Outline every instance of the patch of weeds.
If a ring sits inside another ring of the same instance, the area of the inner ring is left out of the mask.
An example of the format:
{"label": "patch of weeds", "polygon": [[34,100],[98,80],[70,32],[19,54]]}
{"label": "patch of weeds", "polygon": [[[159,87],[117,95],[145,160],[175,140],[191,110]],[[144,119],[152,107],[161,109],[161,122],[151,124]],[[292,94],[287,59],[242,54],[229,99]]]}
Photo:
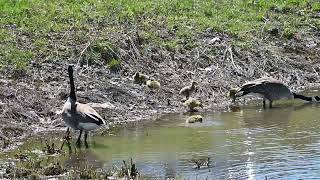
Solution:
{"label": "patch of weeds", "polygon": [[10,166],[6,168],[5,173],[5,177],[10,179],[13,178],[23,178],[27,177],[32,174],[32,171],[29,169],[22,168],[18,168]]}
{"label": "patch of weeds", "polygon": [[40,177],[37,173],[33,172],[32,172],[29,177],[29,179],[33,180],[37,180],[41,178]]}
{"label": "patch of weeds", "polygon": [[127,163],[124,159],[121,168],[119,168],[116,166],[115,165],[115,169],[112,170],[107,172],[104,172],[106,178],[110,178],[110,176],[115,179],[123,178],[128,179],[134,179],[140,177],[142,177],[141,176],[131,158],[130,163],[131,164],[127,164]]}
{"label": "patch of weeds", "polygon": [[5,66],[9,66],[13,68],[13,77],[19,77],[25,74],[28,66],[31,61],[34,57],[34,53],[28,50],[21,50],[14,46],[8,46],[3,49],[3,59],[0,63]]}
{"label": "patch of weeds", "polygon": [[13,41],[14,37],[12,35],[9,31],[4,29],[0,29],[0,38],[1,42],[9,42]]}
{"label": "patch of weeds", "polygon": [[160,40],[156,33],[153,31],[144,31],[140,33],[140,37],[142,42],[145,43],[147,43],[151,41],[156,41],[156,42]]}
{"label": "patch of weeds", "polygon": [[31,169],[35,170],[43,168],[42,167],[41,165],[42,161],[40,160],[34,158],[36,157],[31,157],[31,158],[24,162],[18,165],[18,166],[22,168]]}
{"label": "patch of weeds", "polygon": [[47,141],[45,141],[45,146],[42,151],[50,155],[50,154],[54,154],[59,153],[61,152],[59,148],[55,146],[54,142],[51,143],[51,144]]}
{"label": "patch of weeds", "polygon": [[34,41],[34,45],[36,46],[39,51],[44,50],[48,44],[48,41],[46,39],[42,38],[39,38]]}
{"label": "patch of weeds", "polygon": [[178,30],[176,34],[178,38],[185,39],[191,39],[193,35],[192,31],[186,27],[180,27],[182,28]]}
{"label": "patch of weeds", "polygon": [[288,39],[292,39],[294,36],[296,32],[295,29],[289,28],[285,28],[283,32],[283,37],[284,37]]}
{"label": "patch of weeds", "polygon": [[179,41],[174,40],[170,40],[165,42],[164,42],[162,46],[163,46],[169,51],[170,51],[174,52],[176,48],[177,50],[180,46],[178,42]]}
{"label": "patch of weeds", "polygon": [[116,59],[112,59],[112,60],[108,62],[108,67],[113,71],[119,71],[121,67],[121,60]]}
{"label": "patch of weeds", "polygon": [[72,178],[89,179],[98,179],[99,175],[96,170],[96,169],[90,166],[85,166],[87,165],[83,166],[85,167],[81,166],[76,169],[74,169],[74,172],[70,174]]}
{"label": "patch of weeds", "polygon": [[121,177],[134,178],[132,179],[136,178],[139,174],[139,173],[134,163],[133,162],[133,161],[131,157],[130,164],[128,165],[124,159],[123,161],[123,166],[121,167],[120,176]]}
{"label": "patch of weeds", "polygon": [[314,2],[312,5],[312,10],[318,12],[320,12],[320,2]]}
{"label": "patch of weeds", "polygon": [[109,62],[113,60],[118,58],[116,54],[114,49],[115,49],[111,44],[102,40],[98,40],[97,42],[89,47],[88,52],[86,55],[85,59],[87,59],[90,65],[91,64],[95,61],[99,61],[103,60],[105,62]]}
{"label": "patch of weeds", "polygon": [[19,127],[7,126],[8,127],[3,127],[2,130],[2,132],[4,136],[9,138],[10,137],[15,137],[22,136],[23,132],[23,129]]}
{"label": "patch of weeds", "polygon": [[51,164],[45,168],[44,167],[43,174],[46,176],[50,176],[63,174],[63,173],[67,171],[57,162],[58,163]]}
{"label": "patch of weeds", "polygon": [[23,153],[16,153],[14,156],[15,158],[20,160],[23,161],[27,160],[28,159],[28,155]]}

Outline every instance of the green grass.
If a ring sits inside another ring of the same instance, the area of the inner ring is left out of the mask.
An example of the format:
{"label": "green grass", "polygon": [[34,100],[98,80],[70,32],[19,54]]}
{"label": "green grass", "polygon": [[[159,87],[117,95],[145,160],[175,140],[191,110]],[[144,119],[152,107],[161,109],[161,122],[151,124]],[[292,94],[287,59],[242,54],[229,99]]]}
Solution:
{"label": "green grass", "polygon": [[[0,46],[1,50],[0,65],[13,65],[18,69],[25,69],[31,60],[41,61],[45,59],[54,61],[64,59],[78,55],[82,51],[73,47],[89,42],[94,43],[103,39],[103,34],[107,34],[121,31],[129,24],[136,24],[145,43],[154,42],[171,50],[185,47],[180,44],[192,42],[196,32],[202,32],[210,27],[219,32],[227,33],[245,42],[267,30],[276,27],[280,29],[280,37],[291,38],[294,33],[306,30],[310,24],[319,27],[319,20],[310,18],[310,14],[320,10],[320,2],[315,0],[197,0],[141,0],[137,1],[125,0],[113,0],[103,1],[91,0],[67,1],[61,0],[53,1],[31,0],[0,0]],[[157,30],[162,28],[167,29],[171,34],[171,38],[161,38]],[[107,44],[117,47],[116,43],[105,40]],[[269,15],[270,21],[264,23],[263,18]],[[102,56],[83,56],[98,59]],[[189,44],[186,48],[191,48],[195,45]]]}
{"label": "green grass", "polygon": [[108,66],[112,71],[116,71],[120,69],[121,65],[121,61],[116,59],[113,59],[108,62]]}

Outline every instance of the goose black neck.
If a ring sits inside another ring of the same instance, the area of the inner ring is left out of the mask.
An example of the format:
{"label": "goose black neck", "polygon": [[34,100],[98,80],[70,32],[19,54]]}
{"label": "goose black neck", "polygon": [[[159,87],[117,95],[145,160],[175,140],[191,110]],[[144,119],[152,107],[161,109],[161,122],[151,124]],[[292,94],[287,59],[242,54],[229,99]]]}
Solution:
{"label": "goose black neck", "polygon": [[69,96],[72,100],[76,101],[75,87],[74,83],[73,74],[73,70],[72,66],[69,66],[68,69],[69,78],[70,82],[70,96]]}
{"label": "goose black neck", "polygon": [[299,99],[307,101],[312,101],[312,97],[308,97],[294,93],[293,92],[294,99]]}

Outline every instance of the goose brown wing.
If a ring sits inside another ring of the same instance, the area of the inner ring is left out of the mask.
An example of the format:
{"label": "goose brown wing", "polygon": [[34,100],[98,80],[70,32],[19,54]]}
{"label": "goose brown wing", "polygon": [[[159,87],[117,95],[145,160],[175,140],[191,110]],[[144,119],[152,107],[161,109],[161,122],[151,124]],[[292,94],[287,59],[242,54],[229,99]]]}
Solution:
{"label": "goose brown wing", "polygon": [[98,125],[106,124],[105,123],[103,119],[93,108],[86,104],[76,103],[76,110],[77,114],[81,116],[83,118],[78,118],[79,122],[86,123],[94,123]]}
{"label": "goose brown wing", "polygon": [[284,86],[282,82],[276,79],[269,77],[264,77],[252,81],[246,82],[248,83],[243,84],[239,91],[242,91],[261,92],[261,90],[263,91],[266,87],[281,86],[281,85]]}

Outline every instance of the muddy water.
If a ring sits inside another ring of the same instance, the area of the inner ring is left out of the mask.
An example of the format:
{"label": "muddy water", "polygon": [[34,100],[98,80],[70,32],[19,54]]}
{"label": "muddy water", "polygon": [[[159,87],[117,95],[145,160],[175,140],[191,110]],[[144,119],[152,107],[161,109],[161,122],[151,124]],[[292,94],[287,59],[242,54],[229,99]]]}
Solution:
{"label": "muddy water", "polygon": [[[320,178],[320,104],[309,104],[286,102],[275,104],[274,109],[261,109],[261,103],[242,107],[235,112],[222,112],[202,114],[205,122],[196,124],[185,124],[186,114],[167,115],[152,123],[131,125],[110,136],[92,138],[93,144],[91,151],[107,168],[112,164],[120,167],[123,160],[128,160],[132,157],[140,172],[151,177],[164,178],[177,177],[191,179],[200,179],[208,177],[210,179],[266,179],[278,178],[293,179]],[[203,162],[200,169],[195,168],[196,162]],[[209,157],[208,167],[206,162]]]}

